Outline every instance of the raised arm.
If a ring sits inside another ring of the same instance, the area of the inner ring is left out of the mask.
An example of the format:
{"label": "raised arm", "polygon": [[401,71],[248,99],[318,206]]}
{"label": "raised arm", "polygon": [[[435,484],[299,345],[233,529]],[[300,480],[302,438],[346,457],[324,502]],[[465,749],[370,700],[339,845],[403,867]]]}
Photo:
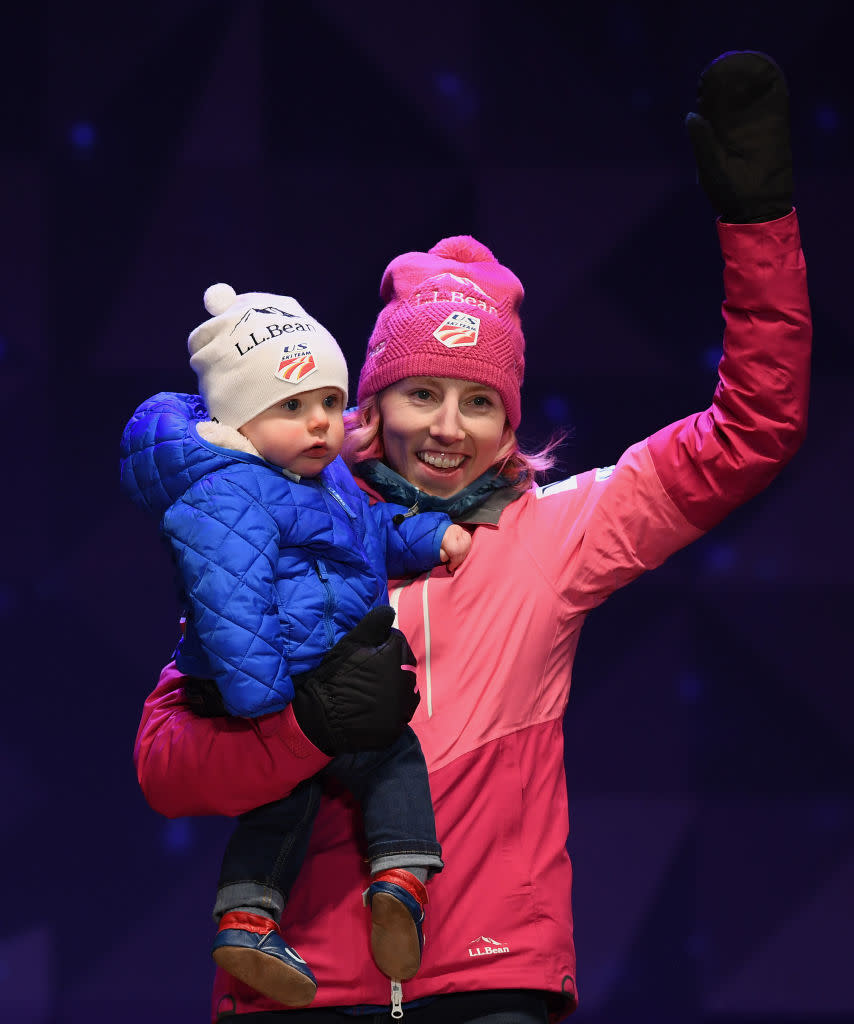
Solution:
{"label": "raised arm", "polygon": [[687,117],[702,184],[720,217],[718,229],[724,262],[724,338],[718,385],[709,408],[669,425],[626,451],[616,465],[541,489],[542,516],[551,516],[558,526],[532,533],[537,558],[575,608],[593,608],[616,590],[695,539],[769,484],[800,446],[806,429],[810,362],[811,326],[805,267],[793,204],[786,89],[780,68],[761,53],[729,53],[712,63],[701,76],[698,110]]}
{"label": "raised arm", "polygon": [[698,166],[698,177],[720,217],[718,228],[724,261],[724,344],[718,386],[709,409],[667,427],[650,437],[648,444],[657,473],[668,495],[691,524],[704,531],[765,487],[798,449],[806,430],[810,364],[811,324],[806,275],[796,215],[792,208],[792,167],[789,140],[787,87],[780,69],[766,54],[733,51],[718,58],[701,75],[696,108],[686,119]]}
{"label": "raised arm", "polygon": [[719,382],[710,408],[654,433],[648,442],[654,465],[665,490],[690,524],[707,531],[733,509],[764,489],[801,445],[806,429],[810,367],[811,325],[804,262],[795,213],[768,224],[742,225],[718,223],[725,262],[724,349],[719,368]]}

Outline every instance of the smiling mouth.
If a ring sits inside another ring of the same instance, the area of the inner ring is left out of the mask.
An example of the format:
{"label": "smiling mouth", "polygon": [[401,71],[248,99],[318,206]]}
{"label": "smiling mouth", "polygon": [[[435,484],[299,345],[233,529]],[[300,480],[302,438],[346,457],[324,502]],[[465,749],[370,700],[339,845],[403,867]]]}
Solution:
{"label": "smiling mouth", "polygon": [[461,465],[466,456],[459,454],[453,454],[429,452],[424,451],[416,453],[417,458],[422,462],[434,468],[443,469],[456,469]]}

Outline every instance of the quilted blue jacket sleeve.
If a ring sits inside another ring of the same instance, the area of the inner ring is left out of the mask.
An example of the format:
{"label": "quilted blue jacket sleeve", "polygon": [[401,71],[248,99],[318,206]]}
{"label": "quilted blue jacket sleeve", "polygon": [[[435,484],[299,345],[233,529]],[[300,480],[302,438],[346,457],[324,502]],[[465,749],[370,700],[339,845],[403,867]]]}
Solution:
{"label": "quilted blue jacket sleeve", "polygon": [[240,471],[215,473],[198,482],[167,510],[162,521],[162,532],[171,547],[183,584],[194,631],[203,639],[211,673],[220,690],[228,712],[236,716],[255,717],[283,709],[294,695],[282,633],[275,582],[275,570],[280,539],[279,527],[260,502],[254,477]]}
{"label": "quilted blue jacket sleeve", "polygon": [[394,515],[407,511],[400,506],[378,502],[369,507],[367,514],[371,515],[384,543],[387,576],[391,579],[397,579],[429,571],[440,563],[441,540],[452,521],[445,513],[425,512],[399,519],[398,523],[394,522]]}

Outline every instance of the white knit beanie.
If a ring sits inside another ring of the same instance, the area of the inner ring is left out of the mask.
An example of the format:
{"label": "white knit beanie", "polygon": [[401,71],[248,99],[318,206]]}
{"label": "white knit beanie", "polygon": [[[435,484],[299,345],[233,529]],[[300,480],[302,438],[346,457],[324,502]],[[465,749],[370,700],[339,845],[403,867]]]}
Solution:
{"label": "white knit beanie", "polygon": [[204,292],[204,305],[212,316],[189,335],[190,364],[197,376],[199,389],[212,419],[237,429],[271,406],[306,391],[327,387],[340,388],[346,407],[348,392],[348,376],[345,358],[334,338],[291,297],[262,293],[236,294],[231,286],[218,282]]}

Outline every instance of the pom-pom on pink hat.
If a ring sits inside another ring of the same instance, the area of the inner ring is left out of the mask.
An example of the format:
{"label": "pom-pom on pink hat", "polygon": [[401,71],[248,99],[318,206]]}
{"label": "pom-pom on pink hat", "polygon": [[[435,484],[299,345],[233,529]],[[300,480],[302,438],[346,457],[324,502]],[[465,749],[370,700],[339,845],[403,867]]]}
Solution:
{"label": "pom-pom on pink hat", "polygon": [[518,311],[525,293],[517,276],[497,261],[490,249],[470,236],[455,236],[441,240],[427,252],[408,252],[397,257],[388,265],[381,281],[380,296],[386,302],[371,333],[358,387],[358,402],[404,378],[414,376],[450,377],[470,380],[494,388],[501,396],[510,425],[515,431],[521,420],[520,390],[524,374],[524,338]]}

